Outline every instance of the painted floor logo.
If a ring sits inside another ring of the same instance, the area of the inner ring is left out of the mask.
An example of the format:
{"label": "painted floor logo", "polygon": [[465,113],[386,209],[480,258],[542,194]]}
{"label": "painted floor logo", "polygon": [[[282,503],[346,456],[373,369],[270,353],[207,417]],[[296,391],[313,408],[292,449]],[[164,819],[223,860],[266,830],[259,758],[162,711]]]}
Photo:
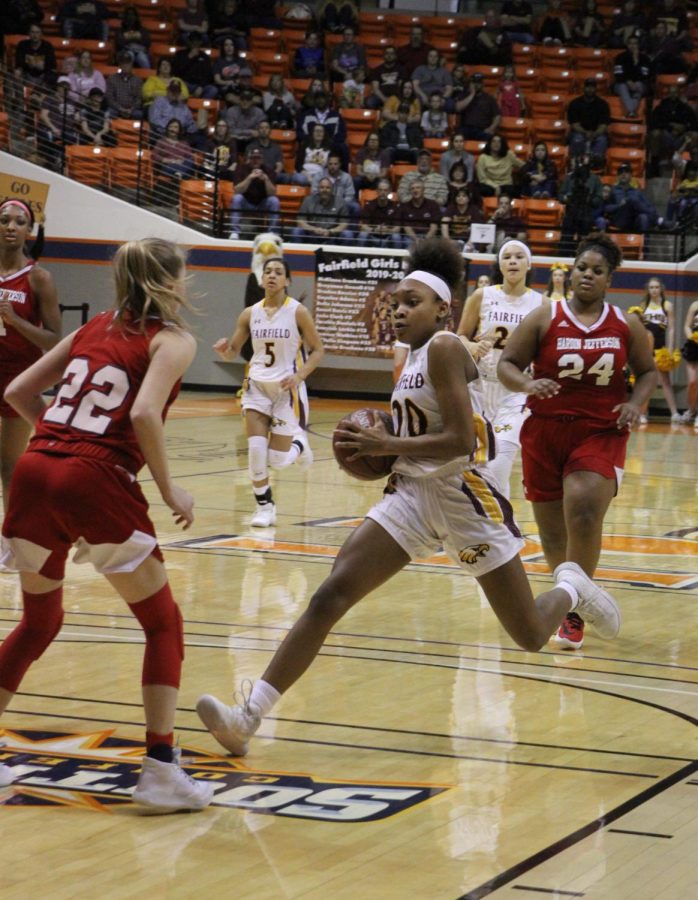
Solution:
{"label": "painted floor logo", "polygon": [[[130,797],[140,772],[140,761],[144,751],[142,743],[113,737],[111,729],[81,735],[27,730],[13,731],[0,729],[0,762],[12,767],[18,778],[13,784],[0,790],[0,806],[64,806],[109,812],[114,807],[132,803]],[[243,809],[263,814],[337,822],[365,822],[388,818],[413,807],[446,790],[448,786],[387,783],[362,783],[350,781],[317,781],[312,776],[250,770],[239,761],[183,747],[181,764],[192,777],[216,783],[213,806]]]}

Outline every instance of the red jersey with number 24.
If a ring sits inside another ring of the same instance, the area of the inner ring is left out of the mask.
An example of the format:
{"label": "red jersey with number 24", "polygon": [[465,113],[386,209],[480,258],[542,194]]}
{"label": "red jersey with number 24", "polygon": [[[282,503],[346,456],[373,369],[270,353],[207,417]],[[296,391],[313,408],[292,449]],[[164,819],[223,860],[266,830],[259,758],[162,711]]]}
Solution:
{"label": "red jersey with number 24", "polygon": [[[165,326],[161,320],[154,318],[147,321],[144,334],[139,324],[116,320],[114,312],[104,312],[96,316],[75,333],[70,350],[70,357],[54,400],[41,416],[28,449],[32,450],[95,458],[118,465],[136,475],[145,462],[130,419],[131,410],[150,363],[149,345],[154,336]],[[168,399],[162,419],[179,392],[180,382],[176,383]]]}
{"label": "red jersey with number 24", "polygon": [[612,410],[628,398],[624,372],[628,357],[630,330],[622,312],[618,307],[605,303],[597,321],[591,326],[583,325],[570,309],[566,300],[552,304],[552,318],[548,330],[543,338],[533,365],[534,378],[550,378],[560,384],[560,391],[554,398],[544,399],[529,396],[527,404],[534,415],[542,417],[568,416],[595,420],[607,424],[615,424],[618,415]]}

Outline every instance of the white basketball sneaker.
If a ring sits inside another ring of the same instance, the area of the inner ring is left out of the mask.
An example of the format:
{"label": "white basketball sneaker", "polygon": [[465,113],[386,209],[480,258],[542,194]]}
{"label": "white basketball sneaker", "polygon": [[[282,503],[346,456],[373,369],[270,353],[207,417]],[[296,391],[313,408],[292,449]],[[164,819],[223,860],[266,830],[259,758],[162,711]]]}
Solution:
{"label": "white basketball sneaker", "polygon": [[202,722],[217,741],[234,756],[245,756],[249,748],[249,741],[260,725],[261,718],[250,706],[246,701],[243,705],[228,706],[211,695],[202,695],[197,702],[196,709]]}
{"label": "white basketball sneaker", "polygon": [[166,814],[184,810],[199,811],[209,805],[213,797],[215,787],[211,783],[194,779],[175,762],[166,763],[145,756],[142,761],[142,769],[133,796],[134,802],[147,808],[154,813]]}
{"label": "white basketball sneaker", "polygon": [[555,570],[553,576],[556,582],[567,581],[578,591],[579,598],[578,606],[573,610],[584,620],[593,626],[598,636],[605,640],[610,640],[616,637],[620,629],[621,619],[619,607],[612,596],[593,582],[591,578],[574,562],[562,562]]}
{"label": "white basketball sneaker", "polygon": [[255,514],[251,518],[250,523],[252,527],[270,527],[274,525],[276,521],[276,505],[272,502],[262,504],[258,504]]}
{"label": "white basketball sneaker", "polygon": [[294,435],[293,442],[301,446],[301,451],[294,463],[301,469],[305,469],[312,464],[314,457],[306,431],[300,430]]}
{"label": "white basketball sneaker", "polygon": [[0,787],[4,787],[9,785],[13,783],[16,777],[11,767],[4,764],[0,764]]}

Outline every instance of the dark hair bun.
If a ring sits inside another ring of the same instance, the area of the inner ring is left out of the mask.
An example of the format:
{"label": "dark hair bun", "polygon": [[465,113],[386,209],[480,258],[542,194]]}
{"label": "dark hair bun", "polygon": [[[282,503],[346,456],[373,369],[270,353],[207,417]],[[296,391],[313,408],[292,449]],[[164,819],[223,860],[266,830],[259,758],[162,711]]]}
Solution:
{"label": "dark hair bun", "polygon": [[422,270],[440,277],[449,287],[453,293],[457,290],[463,278],[464,265],[461,253],[457,245],[449,239],[438,237],[433,237],[420,240],[416,242],[408,258],[407,274],[416,270]]}

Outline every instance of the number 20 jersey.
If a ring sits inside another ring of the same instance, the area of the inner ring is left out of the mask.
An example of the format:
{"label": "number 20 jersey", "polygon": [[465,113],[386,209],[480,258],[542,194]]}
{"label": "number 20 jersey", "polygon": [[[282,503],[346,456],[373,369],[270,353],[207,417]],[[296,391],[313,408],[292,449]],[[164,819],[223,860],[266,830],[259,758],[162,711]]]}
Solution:
{"label": "number 20 jersey", "polygon": [[[147,320],[145,334],[140,329],[140,324],[119,323],[112,312],[104,312],[97,315],[75,333],[70,350],[70,356],[55,398],[39,420],[28,450],[95,458],[120,466],[135,475],[144,464],[144,460],[129,415],[150,363],[149,345],[152,339],[164,326],[160,319]],[[180,382],[176,382],[168,399],[163,417],[178,394]]]}
{"label": "number 20 jersey", "polygon": [[618,415],[612,410],[628,398],[624,372],[628,357],[630,330],[622,312],[618,307],[605,303],[597,321],[591,326],[583,325],[570,309],[567,300],[552,305],[550,325],[541,342],[533,367],[534,377],[555,380],[560,386],[560,391],[554,398],[542,399],[530,396],[527,402],[533,414],[542,417],[568,416],[598,421],[605,424],[615,424]]}

